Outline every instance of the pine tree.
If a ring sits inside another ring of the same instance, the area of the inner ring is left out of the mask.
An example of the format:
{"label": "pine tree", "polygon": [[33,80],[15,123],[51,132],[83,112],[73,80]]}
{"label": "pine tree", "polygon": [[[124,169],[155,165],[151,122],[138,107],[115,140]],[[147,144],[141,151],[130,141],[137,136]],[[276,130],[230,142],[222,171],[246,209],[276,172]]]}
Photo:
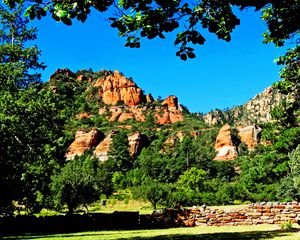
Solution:
{"label": "pine tree", "polygon": [[38,71],[45,68],[44,64],[39,62],[39,58],[40,52],[36,46],[27,47],[27,43],[36,39],[36,34],[37,30],[34,28],[28,27],[29,20],[23,17],[23,9],[21,5],[19,5],[12,11],[10,11],[1,6],[0,7],[0,73],[0,79],[1,91],[8,90],[11,92],[15,91],[19,89],[28,87],[32,83],[40,82],[40,74]]}
{"label": "pine tree", "polygon": [[111,167],[111,170],[114,171],[125,172],[132,168],[132,161],[131,156],[130,156],[128,147],[129,145],[127,135],[125,132],[120,132],[114,135],[112,144],[109,151],[109,157],[108,162]]}

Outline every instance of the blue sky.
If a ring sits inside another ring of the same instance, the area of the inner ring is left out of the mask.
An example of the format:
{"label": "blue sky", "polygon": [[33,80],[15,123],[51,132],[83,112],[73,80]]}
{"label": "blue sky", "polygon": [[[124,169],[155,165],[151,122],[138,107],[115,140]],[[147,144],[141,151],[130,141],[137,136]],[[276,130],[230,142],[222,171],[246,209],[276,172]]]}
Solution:
{"label": "blue sky", "polygon": [[117,69],[128,77],[132,77],[137,84],[147,93],[151,93],[155,98],[159,96],[164,98],[170,95],[176,95],[179,99],[180,103],[188,107],[191,112],[207,112],[216,108],[222,109],[242,104],[279,79],[279,68],[272,60],[284,53],[284,49],[276,48],[270,44],[262,44],[262,34],[266,29],[258,14],[248,9],[245,13],[237,12],[241,20],[241,25],[237,27],[232,36],[232,41],[228,43],[219,40],[213,35],[208,33],[204,34],[207,40],[205,45],[196,47],[197,58],[184,62],[175,56],[176,49],[173,45],[175,34],[169,34],[166,39],[143,40],[141,49],[130,49],[123,46],[126,39],[120,38],[116,30],[110,27],[103,14],[93,13],[84,24],[76,22],[70,27],[56,22],[49,17],[33,23],[39,29],[37,44],[42,52],[41,60],[47,65],[47,69],[43,72],[42,78],[46,82],[52,73],[58,68],[69,68],[74,71],[81,69],[87,69],[91,68],[95,71],[102,69],[113,70]]}

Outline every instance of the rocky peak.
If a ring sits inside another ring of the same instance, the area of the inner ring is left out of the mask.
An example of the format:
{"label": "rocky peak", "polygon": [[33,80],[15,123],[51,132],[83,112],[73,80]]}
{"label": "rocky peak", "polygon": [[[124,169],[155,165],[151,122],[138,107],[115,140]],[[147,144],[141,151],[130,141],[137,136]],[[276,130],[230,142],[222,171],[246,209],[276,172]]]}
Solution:
{"label": "rocky peak", "polygon": [[98,87],[98,93],[100,97],[105,104],[110,105],[123,104],[127,106],[135,106],[145,102],[145,98],[141,89],[132,81],[121,74],[117,71],[114,71],[112,74],[108,75],[105,74],[101,77],[94,83],[94,87]]}
{"label": "rocky peak", "polygon": [[235,107],[231,109],[224,111],[219,110],[215,110],[204,115],[203,119],[208,125],[212,125],[223,124],[227,122],[232,122],[236,125],[241,125],[246,126],[251,125],[255,123],[264,123],[272,121],[271,113],[274,108],[279,105],[279,104],[285,97],[272,87],[267,87],[263,92],[258,94],[248,101],[248,102],[241,106]]}
{"label": "rocky peak", "polygon": [[169,96],[162,102],[162,106],[166,106],[168,110],[182,110],[178,102],[178,98],[175,96],[171,96],[173,95]]}
{"label": "rocky peak", "polygon": [[151,103],[154,102],[154,99],[152,95],[151,94],[147,94],[146,97],[146,101],[147,103]]}

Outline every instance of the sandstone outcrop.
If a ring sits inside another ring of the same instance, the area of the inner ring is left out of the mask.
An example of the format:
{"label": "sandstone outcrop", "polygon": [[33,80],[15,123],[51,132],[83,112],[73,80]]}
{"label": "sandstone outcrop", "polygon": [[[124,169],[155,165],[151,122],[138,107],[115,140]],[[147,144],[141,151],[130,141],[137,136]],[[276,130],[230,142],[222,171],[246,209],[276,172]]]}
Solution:
{"label": "sandstone outcrop", "polygon": [[175,123],[183,120],[182,108],[178,102],[178,98],[175,96],[169,96],[162,102],[161,107],[157,107],[155,110],[155,117],[157,121],[157,123],[161,125]]}
{"label": "sandstone outcrop", "polygon": [[267,87],[262,93],[258,94],[245,104],[243,106],[247,113],[247,118],[248,122],[245,122],[249,124],[251,119],[254,119],[262,123],[270,122],[272,120],[271,113],[272,109],[277,106],[279,105],[280,101],[282,101],[283,97],[283,95],[281,94],[276,90],[271,87]]}
{"label": "sandstone outcrop", "polygon": [[225,124],[220,130],[217,136],[215,144],[215,149],[217,153],[216,158],[215,156],[214,160],[233,160],[238,156],[237,153],[236,148],[233,143],[231,135],[231,128],[229,124]]}
{"label": "sandstone outcrop", "polygon": [[[108,107],[104,107],[100,108],[98,113],[101,115],[107,115],[110,122],[123,122],[127,120],[132,119],[139,122],[143,122],[146,120],[146,116],[148,108],[145,106],[112,106]],[[169,102],[169,105],[166,103],[162,106],[155,108],[154,113],[155,118],[157,123],[161,125],[175,123],[179,121],[183,121],[183,116],[182,111],[177,99],[176,106],[173,102]],[[148,114],[152,114],[149,110]],[[172,97],[176,99],[176,97]]]}
{"label": "sandstone outcrop", "polygon": [[98,158],[99,161],[103,162],[107,161],[109,156],[108,154],[110,146],[112,143],[113,139],[113,135],[117,133],[115,132],[111,132],[105,137],[103,141],[101,141],[94,151],[94,153],[93,151],[95,157]]}
{"label": "sandstone outcrop", "polygon": [[154,99],[151,94],[147,94],[146,97],[146,101],[147,103],[151,103],[154,102]]}
{"label": "sandstone outcrop", "polygon": [[237,127],[238,132],[238,136],[240,137],[241,142],[245,143],[247,146],[249,150],[251,150],[255,148],[259,141],[259,137],[258,136],[261,131],[262,130],[254,125],[244,127],[240,126]]}
{"label": "sandstone outcrop", "polygon": [[79,113],[81,114],[76,115],[76,118],[80,120],[83,119],[87,119],[92,117],[93,115],[89,113],[85,112],[83,113]]}
{"label": "sandstone outcrop", "polygon": [[178,102],[178,98],[175,96],[171,96],[173,95],[169,96],[162,102],[162,106],[166,106],[168,110],[172,111],[175,110],[182,110]]}
{"label": "sandstone outcrop", "polygon": [[67,160],[71,160],[72,159],[76,156],[80,156],[81,155],[86,151],[97,145],[99,141],[100,133],[97,129],[93,129],[88,132],[87,132],[83,130],[78,130],[76,133],[74,142],[70,145],[65,156]]}
{"label": "sandstone outcrop", "polygon": [[186,134],[182,131],[178,131],[180,132],[177,132],[173,135],[169,136],[165,142],[164,141],[163,147],[163,151],[164,151],[168,148],[174,148],[174,147],[177,142],[181,142],[183,139],[185,135]]}
{"label": "sandstone outcrop", "polygon": [[128,136],[129,148],[129,152],[132,158],[134,158],[141,152],[142,148],[146,145],[147,139],[147,137],[139,132],[135,132]]}
{"label": "sandstone outcrop", "polygon": [[105,104],[110,105],[123,104],[129,106],[135,106],[139,104],[143,103],[145,98],[142,91],[135,83],[124,76],[117,71],[115,71],[109,75],[105,75],[97,80],[94,85],[94,87],[98,87],[98,93],[100,97]]}

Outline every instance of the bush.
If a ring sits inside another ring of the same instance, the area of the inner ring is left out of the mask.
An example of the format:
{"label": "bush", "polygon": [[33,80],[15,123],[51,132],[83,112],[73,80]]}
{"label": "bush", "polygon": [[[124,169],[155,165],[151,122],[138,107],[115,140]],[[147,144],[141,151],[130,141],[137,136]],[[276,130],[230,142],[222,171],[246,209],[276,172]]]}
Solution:
{"label": "bush", "polygon": [[291,220],[289,220],[285,222],[280,225],[281,229],[287,231],[291,231],[293,227],[292,224]]}

